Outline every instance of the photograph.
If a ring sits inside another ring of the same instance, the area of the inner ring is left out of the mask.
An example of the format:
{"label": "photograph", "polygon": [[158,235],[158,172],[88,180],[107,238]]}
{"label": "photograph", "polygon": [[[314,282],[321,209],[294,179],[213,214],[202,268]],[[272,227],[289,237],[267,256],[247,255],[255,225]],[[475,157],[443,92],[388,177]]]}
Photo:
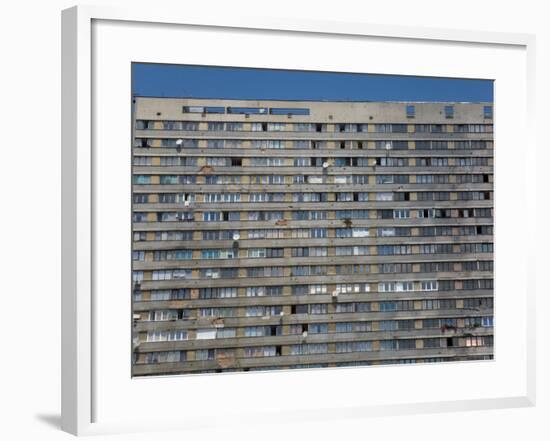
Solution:
{"label": "photograph", "polygon": [[471,79],[145,63],[132,63],[132,146],[132,193],[132,272],[131,363],[133,377],[476,361],[494,359],[493,280],[493,81]]}
{"label": "photograph", "polygon": [[545,228],[550,217],[546,116],[550,99],[550,29],[545,2],[530,0],[515,4],[490,0],[446,7],[436,0],[378,2],[281,0],[266,5],[248,0],[194,2],[115,0],[30,2],[8,2],[3,10],[3,119],[6,126],[2,162],[4,331],[1,393],[4,413],[0,438],[9,441],[65,441],[83,436],[93,441],[265,441],[404,440],[408,441],[549,440],[550,350],[545,313],[550,310],[546,273],[550,237]]}

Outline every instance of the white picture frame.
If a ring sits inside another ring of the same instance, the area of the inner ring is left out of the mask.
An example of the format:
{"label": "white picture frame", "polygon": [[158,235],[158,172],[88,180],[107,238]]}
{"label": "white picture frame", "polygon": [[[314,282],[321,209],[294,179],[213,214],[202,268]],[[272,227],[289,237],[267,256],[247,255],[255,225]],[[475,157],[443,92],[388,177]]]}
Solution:
{"label": "white picture frame", "polygon": [[[499,211],[506,213],[506,194],[514,194],[533,215],[527,222],[531,232],[524,245],[523,264],[518,282],[519,320],[526,330],[519,332],[514,345],[522,345],[517,368],[509,370],[510,382],[518,386],[516,391],[482,392],[475,398],[420,398],[414,402],[404,395],[403,400],[344,405],[347,396],[334,394],[334,405],[319,408],[307,407],[286,409],[279,405],[265,406],[261,413],[253,414],[245,404],[235,406],[237,412],[254,418],[256,422],[288,422],[298,419],[323,419],[529,406],[535,404],[535,320],[534,253],[533,249],[535,200],[534,196],[536,155],[532,124],[534,113],[534,68],[535,38],[531,35],[390,26],[359,23],[341,23],[268,18],[189,17],[182,6],[168,11],[122,10],[107,7],[79,6],[62,11],[62,75],[62,172],[62,429],[77,435],[134,431],[218,427],[230,424],[232,415],[221,416],[205,413],[197,404],[197,413],[183,418],[158,414],[135,422],[120,410],[120,418],[112,411],[102,411],[106,386],[114,384],[103,380],[104,366],[98,368],[104,349],[97,341],[98,326],[109,328],[111,321],[98,325],[97,318],[105,304],[93,298],[98,286],[98,258],[103,248],[95,242],[99,236],[96,213],[101,210],[103,190],[97,188],[100,173],[101,161],[94,154],[94,138],[98,139],[98,98],[95,94],[100,76],[98,59],[106,39],[115,32],[123,35],[125,30],[111,26],[149,26],[157,34],[182,27],[209,32],[269,34],[270,38],[282,37],[287,48],[294,38],[308,36],[325,38],[333,44],[346,44],[346,40],[398,41],[411,45],[465,45],[473,51],[477,48],[513,54],[515,61],[521,61],[516,78],[503,79],[502,84],[512,85],[514,80],[519,91],[509,102],[520,103],[516,111],[518,122],[516,128],[506,123],[507,96],[501,101],[496,93],[496,146],[506,145],[508,132],[512,141],[525,128],[523,158],[518,168],[518,188],[507,187],[506,181],[498,178],[509,172],[514,160],[506,151],[497,154],[495,188],[502,196],[496,199],[497,220]],[[257,388],[283,374],[290,381],[305,382],[304,372],[277,373],[232,376],[230,381],[244,387]],[[496,221],[496,258],[506,269],[507,262],[505,245],[507,228],[514,228],[512,218],[508,223]],[[205,387],[228,388],[228,375],[221,375],[219,380],[209,376],[200,376],[188,381],[189,390]],[[448,365],[460,375],[461,370],[491,375],[489,365],[475,364]],[[171,377],[136,382],[150,391],[182,380]],[[306,372],[307,376],[334,383],[341,370],[326,372]],[[495,290],[497,300],[497,319],[506,330],[505,308],[499,309],[499,285],[505,294],[505,285],[497,282]],[[352,382],[370,370],[352,369],[345,371]],[[103,34],[94,30],[96,23],[106,23],[109,29]],[[412,68],[391,69],[383,73],[415,72]],[[117,393],[130,403],[132,398],[122,387]],[[506,348],[502,343],[496,350],[496,364]],[[399,369],[403,377],[405,366],[379,369]],[[130,114],[118,115],[127,124]],[[334,66],[320,65],[320,70],[330,70]],[[507,57],[498,55],[500,64]],[[168,60],[159,54],[159,62]],[[123,318],[127,311],[121,310],[119,315]],[[436,375],[437,366],[428,375]],[[125,365],[117,371],[130,370]],[[134,61],[155,61],[141,58]],[[503,310],[502,323],[498,315]],[[439,74],[446,76],[443,67]],[[216,386],[205,386],[210,381]]]}

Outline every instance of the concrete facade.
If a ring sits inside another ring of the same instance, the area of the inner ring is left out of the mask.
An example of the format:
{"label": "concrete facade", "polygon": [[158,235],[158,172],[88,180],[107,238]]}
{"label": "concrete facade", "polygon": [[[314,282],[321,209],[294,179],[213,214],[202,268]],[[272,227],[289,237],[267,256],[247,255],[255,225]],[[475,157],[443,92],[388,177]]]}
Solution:
{"label": "concrete facade", "polygon": [[489,359],[493,357],[493,111],[491,103],[327,102],[251,100],[222,100],[135,97],[133,117],[133,303],[134,349],[133,372],[135,376],[211,372]]}

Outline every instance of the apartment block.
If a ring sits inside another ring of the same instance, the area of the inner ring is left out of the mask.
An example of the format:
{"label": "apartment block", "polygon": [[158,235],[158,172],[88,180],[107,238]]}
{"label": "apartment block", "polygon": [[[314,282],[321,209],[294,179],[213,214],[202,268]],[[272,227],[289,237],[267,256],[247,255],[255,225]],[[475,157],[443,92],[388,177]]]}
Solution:
{"label": "apartment block", "polygon": [[136,97],[133,101],[132,192],[132,255],[133,375],[137,376],[477,360],[493,358],[493,103],[373,102],[287,101]]}

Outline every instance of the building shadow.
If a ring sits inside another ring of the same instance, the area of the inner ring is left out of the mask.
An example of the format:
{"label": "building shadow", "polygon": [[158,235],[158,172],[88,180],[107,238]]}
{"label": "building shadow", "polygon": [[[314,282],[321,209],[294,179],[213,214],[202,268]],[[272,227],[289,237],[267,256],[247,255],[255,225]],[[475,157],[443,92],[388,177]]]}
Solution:
{"label": "building shadow", "polygon": [[39,414],[35,415],[36,419],[51,427],[58,429],[61,429],[61,415],[59,414]]}

